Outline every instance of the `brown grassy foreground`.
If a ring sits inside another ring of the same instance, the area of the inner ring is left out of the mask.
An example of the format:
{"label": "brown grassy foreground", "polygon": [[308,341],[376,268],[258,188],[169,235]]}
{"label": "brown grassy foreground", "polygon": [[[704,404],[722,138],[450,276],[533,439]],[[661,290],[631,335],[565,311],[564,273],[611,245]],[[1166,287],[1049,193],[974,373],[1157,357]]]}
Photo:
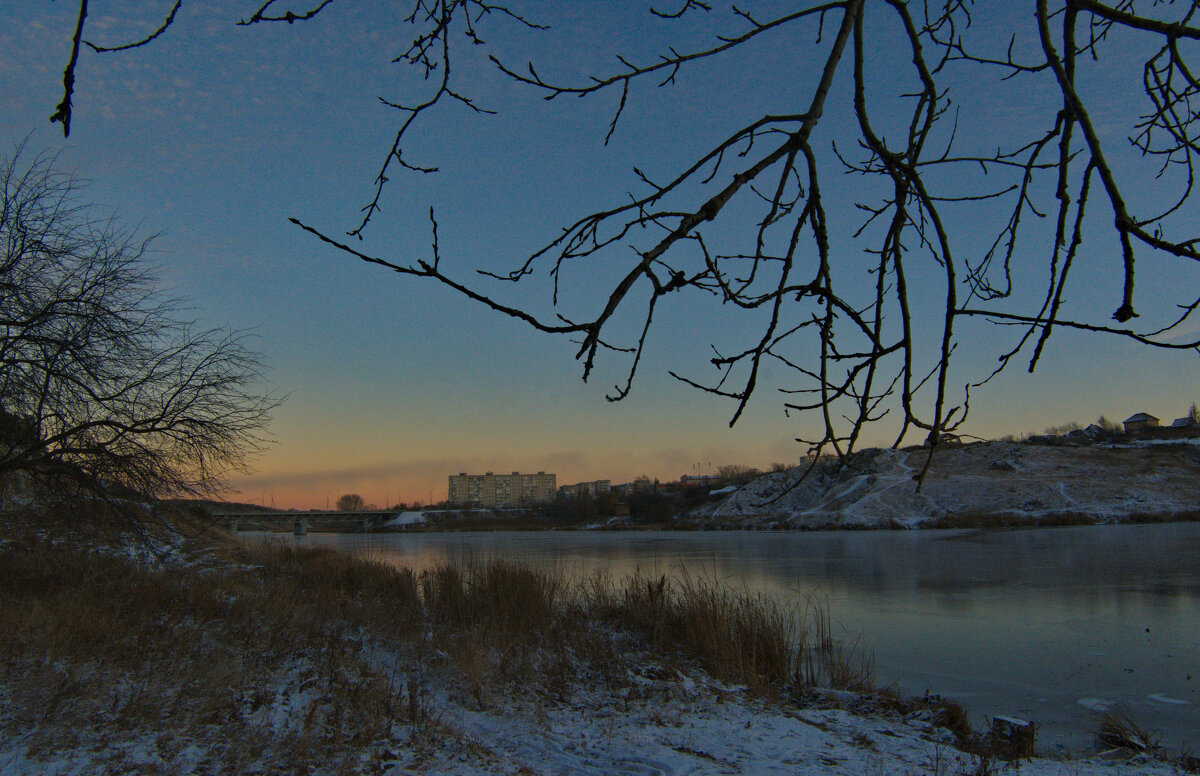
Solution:
{"label": "brown grassy foreground", "polygon": [[[582,680],[613,689],[631,689],[631,671],[666,675],[701,667],[716,678],[761,694],[800,696],[815,684],[866,690],[872,682],[869,658],[830,639],[827,614],[811,602],[781,603],[698,578],[641,575],[617,582],[600,575],[572,584],[556,573],[512,562],[482,559],[416,573],[368,558],[280,544],[202,543],[185,551],[131,552],[117,544],[69,541],[34,531],[0,545],[0,740],[21,740],[30,757],[53,757],[65,752],[97,752],[111,772],[259,772],[303,772],[316,761],[337,772],[368,772],[383,759],[394,760],[398,743],[415,762],[438,740],[437,703],[429,678],[447,677],[478,705],[512,689],[549,702]],[[104,751],[116,741],[138,742]]]}

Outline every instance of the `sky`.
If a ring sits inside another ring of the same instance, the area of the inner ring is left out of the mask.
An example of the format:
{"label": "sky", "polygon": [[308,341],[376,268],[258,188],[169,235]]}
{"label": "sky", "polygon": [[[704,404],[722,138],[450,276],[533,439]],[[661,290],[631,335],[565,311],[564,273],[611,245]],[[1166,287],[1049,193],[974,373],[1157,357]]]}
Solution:
{"label": "sky", "polygon": [[[232,498],[278,507],[323,508],[351,491],[378,505],[443,500],[449,474],[548,470],[563,484],[599,478],[621,483],[643,474],[666,481],[732,464],[794,463],[807,449],[794,439],[818,434],[815,418],[784,415],[776,388],[790,386],[786,370],[770,370],[746,413],[730,428],[734,405],[673,380],[669,368],[707,380],[710,343],[728,344],[753,331],[744,317],[667,298],[630,397],[614,404],[604,397],[623,377],[619,364],[606,359],[586,384],[571,344],[479,307],[455,292],[349,259],[289,223],[292,216],[336,236],[356,226],[400,115],[380,102],[418,98],[429,85],[391,60],[406,49],[413,30],[381,4],[335,2],[310,22],[236,27],[259,3],[228,0],[182,5],[173,27],[146,47],[110,55],[80,54],[71,138],[46,120],[59,100],[77,5],[66,1],[7,0],[0,10],[0,149],[55,150],[59,166],[87,180],[89,199],[144,234],[156,234],[152,256],[168,292],[188,298],[190,313],[204,325],[242,330],[266,362],[270,388],[287,399],[274,415],[270,443],[250,473],[231,477]],[[652,18],[640,4],[566,2],[521,5],[551,29],[536,32],[492,16],[480,27],[488,46],[459,48],[454,71],[481,106],[499,111],[487,117],[453,105],[421,121],[404,158],[441,170],[431,176],[395,170],[359,249],[404,263],[430,254],[429,207],[436,207],[443,264],[458,278],[486,284],[472,269],[507,270],[583,214],[623,201],[638,186],[633,167],[664,178],[752,115],[801,110],[823,51],[812,27],[768,39],[748,56],[685,70],[669,88],[636,87],[610,144],[603,144],[618,94],[548,101],[501,76],[485,54],[575,83],[618,67],[614,53],[649,62],[676,39],[693,48],[711,43],[720,29],[739,29],[725,6],[673,23]],[[1158,352],[1120,340],[1061,332],[1032,376],[1019,365],[972,393],[967,433],[985,438],[1146,411],[1169,421],[1200,399],[1200,365],[1193,351]],[[961,113],[987,113],[974,138],[980,148],[999,146],[1046,106],[1047,95],[994,78],[954,94]],[[161,24],[171,2],[92,1],[85,38],[108,45],[140,39]],[[1200,283],[1196,269],[1151,256],[1138,275],[1143,312],[1166,311]],[[1114,116],[1137,114],[1129,78],[1137,50],[1123,50],[1085,77],[1084,90]],[[1113,276],[1102,268],[1120,259],[1099,242],[1082,260],[1070,302],[1083,311],[1116,309]],[[986,375],[1013,333],[992,325],[965,326],[956,361],[956,386]],[[1122,137],[1127,127],[1100,122],[1135,201],[1157,193]],[[1028,8],[1008,3],[979,6],[977,30],[1007,41],[1007,29],[1027,23]],[[882,30],[878,82],[882,126],[899,121],[886,97],[903,89],[885,64],[889,32]],[[836,82],[820,142],[829,147],[852,106],[845,83]],[[568,275],[564,302],[585,308],[609,270],[602,265],[594,275]],[[855,178],[828,176],[829,196],[854,195]],[[833,230],[853,231],[861,219],[853,210],[831,214]],[[896,431],[885,423],[867,432],[868,444],[891,444]],[[535,306],[522,290],[495,283],[483,286]],[[1015,276],[1018,283],[1036,283],[1035,263]],[[1195,235],[1196,213],[1178,216]],[[766,17],[774,4],[761,3],[752,12]]]}

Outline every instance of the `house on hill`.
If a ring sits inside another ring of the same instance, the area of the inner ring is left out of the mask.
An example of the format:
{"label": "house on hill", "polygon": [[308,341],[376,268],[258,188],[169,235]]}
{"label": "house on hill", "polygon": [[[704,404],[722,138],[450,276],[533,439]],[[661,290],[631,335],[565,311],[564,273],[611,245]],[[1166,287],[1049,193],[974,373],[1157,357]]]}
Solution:
{"label": "house on hill", "polygon": [[1159,419],[1147,413],[1139,412],[1124,421],[1123,426],[1126,433],[1133,433],[1145,429],[1159,427]]}

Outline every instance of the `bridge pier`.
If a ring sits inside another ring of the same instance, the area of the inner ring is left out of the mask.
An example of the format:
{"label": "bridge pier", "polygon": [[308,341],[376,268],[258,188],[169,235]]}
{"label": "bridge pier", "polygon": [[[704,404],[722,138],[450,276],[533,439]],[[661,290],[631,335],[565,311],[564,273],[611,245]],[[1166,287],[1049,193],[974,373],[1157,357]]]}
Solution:
{"label": "bridge pier", "polygon": [[305,520],[301,518],[295,519],[293,528],[295,536],[303,536],[307,534],[307,524]]}
{"label": "bridge pier", "polygon": [[232,520],[229,524],[229,531],[234,534],[240,533],[240,526],[238,521]]}

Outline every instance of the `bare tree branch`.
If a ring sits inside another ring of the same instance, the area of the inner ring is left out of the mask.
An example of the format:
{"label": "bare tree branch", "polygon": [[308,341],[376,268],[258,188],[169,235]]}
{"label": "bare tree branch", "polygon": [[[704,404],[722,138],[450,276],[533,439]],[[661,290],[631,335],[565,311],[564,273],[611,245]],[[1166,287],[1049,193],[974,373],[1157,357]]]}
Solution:
{"label": "bare tree branch", "polygon": [[54,169],[51,158],[42,155],[23,166],[19,152],[0,167],[0,419],[0,478],[21,477],[51,486],[128,497],[210,494],[221,490],[227,473],[243,470],[249,457],[262,445],[264,427],[277,400],[262,392],[259,362],[237,333],[200,329],[178,317],[179,301],[159,297],[154,278],[140,264],[148,242],[137,242],[113,221],[97,220],[88,206],[77,203],[78,182]]}
{"label": "bare tree branch", "polygon": [[153,41],[163,34],[172,24],[178,11],[182,4],[182,0],[177,0],[162,24],[153,32],[146,37],[136,42],[113,47],[104,47],[98,46],[88,41],[83,42],[98,53],[118,52],[141,47],[146,45]]}
{"label": "bare tree branch", "polygon": [[87,0],[80,0],[80,4],[75,31],[72,40],[71,54],[63,75],[64,94],[62,99],[49,119],[51,123],[58,122],[62,124],[64,138],[69,137],[72,112],[72,99],[74,91],[75,77],[75,69],[77,64],[82,34],[87,15]]}
{"label": "bare tree branch", "polygon": [[[569,336],[586,381],[602,358],[618,360],[624,371],[608,398],[627,397],[646,366],[648,346],[669,310],[736,317],[700,375],[667,370],[684,383],[731,401],[734,424],[766,384],[783,393],[785,412],[813,416],[812,450],[851,460],[868,427],[887,418],[898,446],[917,433],[932,450],[967,421],[973,389],[1026,356],[1030,371],[1046,358],[1055,332],[1065,330],[1121,338],[1149,347],[1193,352],[1200,342],[1165,338],[1195,322],[1200,300],[1194,289],[1150,290],[1134,284],[1140,261],[1188,274],[1200,266],[1196,184],[1200,153],[1197,0],[1158,3],[1034,0],[1019,25],[1001,35],[978,28],[995,10],[959,0],[810,0],[771,14],[756,7],[721,9],[697,0],[648,7],[648,20],[671,37],[654,57],[616,52],[610,72],[563,76],[487,46],[493,36],[546,28],[513,3],[477,0],[412,0],[404,19],[412,34],[388,56],[421,79],[411,95],[379,99],[395,113],[364,206],[347,234],[361,241],[393,193],[387,186],[396,175],[437,172],[438,164],[412,158],[411,142],[445,106],[464,106],[481,121],[491,113],[461,64],[467,44],[514,82],[547,99],[612,95],[613,107],[599,139],[606,146],[625,128],[646,91],[719,72],[726,78],[767,44],[793,47],[799,66],[779,74],[777,109],[737,117],[729,134],[697,143],[677,165],[659,173],[638,162],[630,190],[570,220],[506,263],[469,267],[440,242],[431,204],[432,249],[427,257],[387,258],[387,249],[359,250],[298,218],[292,221],[335,251],[406,276],[430,280],[544,333]],[[966,325],[985,323],[998,332],[995,372],[959,379],[956,357]],[[996,88],[1041,95],[997,134],[978,96]],[[257,0],[244,24],[310,19],[330,4],[314,0],[299,11],[278,12],[275,0]],[[1127,70],[1137,107],[1096,97],[1095,78],[1114,80],[1113,68]],[[550,312],[511,287],[539,277],[547,281]],[[714,90],[713,113],[744,110],[727,90]],[[76,50],[67,69],[61,119],[68,128]],[[1110,293],[1113,322],[1079,296]],[[687,38],[683,15],[711,26],[705,38]],[[589,289],[586,298],[567,303],[563,289]],[[1143,52],[1134,68],[1120,68],[1127,51]],[[832,176],[852,176],[852,188],[830,184]],[[1123,326],[1141,315],[1145,330]],[[76,41],[87,15],[81,2]],[[1118,127],[1131,145],[1113,140]]]}

